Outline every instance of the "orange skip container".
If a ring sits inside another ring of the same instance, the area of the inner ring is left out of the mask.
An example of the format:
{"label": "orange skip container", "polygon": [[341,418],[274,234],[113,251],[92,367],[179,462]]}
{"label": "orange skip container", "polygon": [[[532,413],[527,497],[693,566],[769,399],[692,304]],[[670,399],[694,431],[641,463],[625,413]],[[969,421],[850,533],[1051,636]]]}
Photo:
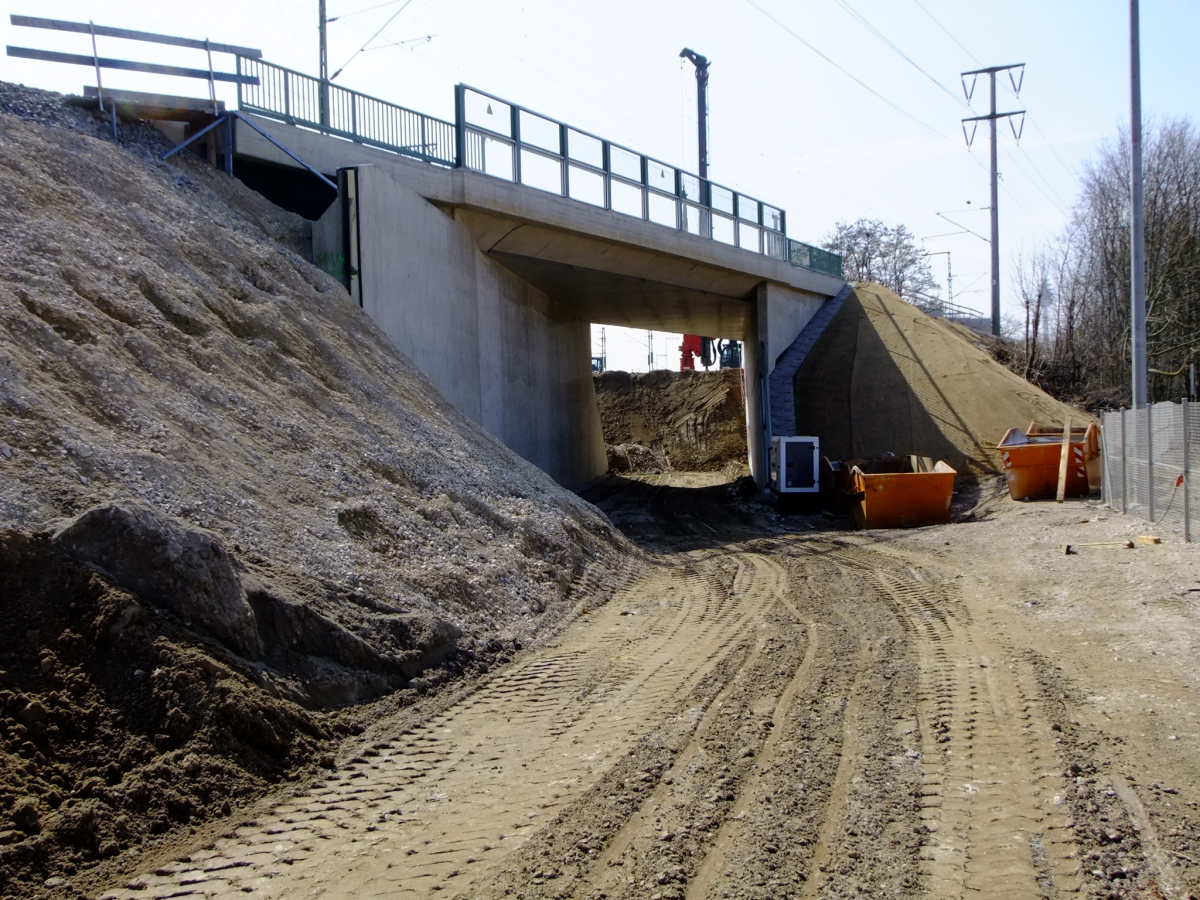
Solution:
{"label": "orange skip container", "polygon": [[[1039,425],[1035,420],[1024,435],[1016,428],[1010,428],[997,447],[1002,456],[1010,497],[1015,500],[1055,499],[1057,492],[1064,429]],[[1065,497],[1085,497],[1101,489],[1100,431],[1096,423],[1085,427],[1071,428]]]}
{"label": "orange skip container", "polygon": [[848,501],[858,528],[880,528],[917,527],[949,523],[951,516],[951,504],[956,471],[943,461],[935,462],[929,457],[903,456],[869,460],[854,461],[849,472]]}

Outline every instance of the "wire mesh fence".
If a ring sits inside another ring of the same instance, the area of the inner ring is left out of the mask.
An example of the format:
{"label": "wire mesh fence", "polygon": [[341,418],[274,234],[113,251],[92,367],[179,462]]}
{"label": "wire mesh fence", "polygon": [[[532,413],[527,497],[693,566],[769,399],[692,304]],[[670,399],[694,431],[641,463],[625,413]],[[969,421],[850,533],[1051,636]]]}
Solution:
{"label": "wire mesh fence", "polygon": [[1135,515],[1180,534],[1185,541],[1190,541],[1199,517],[1193,492],[1200,484],[1196,474],[1200,466],[1200,404],[1184,402],[1180,403],[1157,403],[1141,409],[1104,413],[1104,500],[1107,505],[1124,513]]}

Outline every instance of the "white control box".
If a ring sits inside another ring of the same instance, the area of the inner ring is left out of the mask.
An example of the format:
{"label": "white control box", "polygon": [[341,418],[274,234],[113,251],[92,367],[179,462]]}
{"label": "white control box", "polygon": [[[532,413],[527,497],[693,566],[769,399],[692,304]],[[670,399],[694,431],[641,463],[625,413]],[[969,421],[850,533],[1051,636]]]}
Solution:
{"label": "white control box", "polygon": [[808,493],[819,493],[819,438],[810,436],[773,437],[771,445],[769,478],[771,491],[777,495]]}

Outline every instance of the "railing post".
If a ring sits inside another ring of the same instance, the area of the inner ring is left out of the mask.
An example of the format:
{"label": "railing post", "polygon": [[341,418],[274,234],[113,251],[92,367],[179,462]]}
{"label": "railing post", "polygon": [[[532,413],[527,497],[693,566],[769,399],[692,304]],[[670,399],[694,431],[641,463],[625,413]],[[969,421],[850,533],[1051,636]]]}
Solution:
{"label": "railing post", "polygon": [[641,185],[641,190],[642,220],[649,221],[649,197],[648,174],[648,161],[646,156],[640,155]]}
{"label": "railing post", "polygon": [[1190,458],[1189,435],[1189,404],[1186,396],[1181,400],[1182,424],[1183,480],[1183,507],[1184,541],[1190,543]]}
{"label": "railing post", "polygon": [[521,148],[519,107],[510,104],[511,131],[513,139],[512,152],[512,167],[514,183],[521,184]]}
{"label": "railing post", "polygon": [[611,210],[611,160],[610,145],[608,141],[602,141],[602,162],[604,173],[603,181],[604,187],[604,208]]}
{"label": "railing post", "polygon": [[683,210],[683,201],[682,172],[677,168],[675,171],[675,199],[676,221],[676,230],[682,230],[684,221]]}
{"label": "railing post", "polygon": [[559,133],[561,164],[561,196],[565,197],[569,197],[569,172],[568,149],[567,145],[568,137],[568,130],[565,124],[559,123]]}
{"label": "railing post", "polygon": [[242,66],[242,57],[238,54],[235,58],[235,67],[238,78],[236,87],[238,108],[241,109],[243,104],[242,98],[243,86],[241,78],[243,73]]}
{"label": "railing post", "polygon": [[284,91],[284,115],[289,124],[294,124],[294,118],[291,111],[290,102],[290,77],[288,71],[283,71],[282,75]]}
{"label": "railing post", "polygon": [[357,92],[350,92],[351,106],[351,133],[355,141],[359,140],[357,121]]}
{"label": "railing post", "polygon": [[456,136],[455,161],[456,167],[461,168],[465,167],[466,161],[465,106],[465,86],[460,83],[455,86],[455,132]]}
{"label": "railing post", "polygon": [[1148,518],[1150,522],[1154,523],[1154,480],[1152,418],[1152,402],[1147,402],[1145,409],[1146,437],[1145,441],[1146,451],[1146,465],[1148,496]]}

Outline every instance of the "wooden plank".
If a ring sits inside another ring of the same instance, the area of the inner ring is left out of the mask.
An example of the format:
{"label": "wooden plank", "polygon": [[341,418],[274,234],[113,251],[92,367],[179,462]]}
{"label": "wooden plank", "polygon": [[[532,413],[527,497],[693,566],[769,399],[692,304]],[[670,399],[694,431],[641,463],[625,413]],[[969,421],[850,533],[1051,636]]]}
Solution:
{"label": "wooden plank", "polygon": [[1063,434],[1060,456],[1060,462],[1057,488],[1056,503],[1064,503],[1069,468],[1070,456],[1071,422],[1069,414],[1064,421]]}
{"label": "wooden plank", "polygon": [[105,26],[94,26],[87,23],[73,22],[12,14],[9,19],[12,25],[17,26],[30,27],[149,42],[178,46],[201,50],[209,49],[215,52],[222,52],[252,58],[262,58],[261,50],[219,43],[159,34]]}
{"label": "wooden plank", "polygon": [[[209,80],[210,72],[206,70],[184,68],[172,66],[106,58],[39,50],[27,48],[7,46],[7,56],[46,61],[106,68]],[[210,74],[214,81],[259,85],[258,76],[248,76],[222,72],[214,72]]]}

